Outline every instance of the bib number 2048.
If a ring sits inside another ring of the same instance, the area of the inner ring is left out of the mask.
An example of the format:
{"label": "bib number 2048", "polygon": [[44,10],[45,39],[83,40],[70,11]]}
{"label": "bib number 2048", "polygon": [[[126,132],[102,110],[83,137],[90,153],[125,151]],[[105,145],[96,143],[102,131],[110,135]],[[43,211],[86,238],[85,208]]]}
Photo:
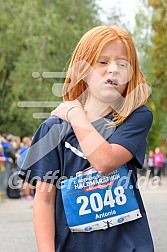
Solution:
{"label": "bib number 2048", "polygon": [[[101,211],[105,206],[115,207],[115,203],[118,205],[122,205],[126,203],[126,196],[124,193],[124,188],[121,186],[119,186],[114,189],[114,192],[112,194],[112,191],[108,189],[105,193],[104,197],[103,199],[100,193],[92,193],[89,197],[85,196],[79,196],[77,199],[77,204],[82,204],[79,210],[79,215],[81,215],[90,214],[92,211],[97,212]],[[114,193],[115,199],[113,198],[113,194]],[[89,204],[90,202],[90,208],[88,208]]]}

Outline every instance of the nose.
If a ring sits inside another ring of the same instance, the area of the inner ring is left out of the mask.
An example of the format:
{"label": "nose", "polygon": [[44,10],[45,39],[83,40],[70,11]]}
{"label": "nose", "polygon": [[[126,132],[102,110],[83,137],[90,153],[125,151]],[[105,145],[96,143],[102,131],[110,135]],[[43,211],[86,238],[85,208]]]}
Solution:
{"label": "nose", "polygon": [[117,62],[112,62],[108,65],[108,69],[107,72],[111,74],[112,73],[118,73],[118,67],[116,63]]}

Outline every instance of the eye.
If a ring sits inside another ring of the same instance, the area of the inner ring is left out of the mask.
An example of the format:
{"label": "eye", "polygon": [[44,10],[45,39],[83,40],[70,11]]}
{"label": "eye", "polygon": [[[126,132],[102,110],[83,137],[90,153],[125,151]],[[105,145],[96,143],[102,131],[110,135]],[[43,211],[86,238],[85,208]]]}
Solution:
{"label": "eye", "polygon": [[108,63],[109,62],[105,61],[100,60],[99,62],[98,60],[98,63],[103,65],[107,65]]}
{"label": "eye", "polygon": [[123,68],[127,68],[128,64],[126,61],[117,61],[116,63],[119,67]]}

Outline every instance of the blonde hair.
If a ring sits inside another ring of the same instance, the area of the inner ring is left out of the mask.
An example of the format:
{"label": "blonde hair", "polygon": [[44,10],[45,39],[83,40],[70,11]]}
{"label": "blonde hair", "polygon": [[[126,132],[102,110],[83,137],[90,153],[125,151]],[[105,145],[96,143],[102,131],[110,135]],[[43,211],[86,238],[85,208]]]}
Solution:
{"label": "blonde hair", "polygon": [[117,125],[121,124],[134,110],[141,106],[145,104],[149,95],[149,91],[148,87],[145,82],[145,78],[142,72],[140,71],[138,59],[136,51],[135,46],[130,36],[127,32],[116,26],[109,27],[107,26],[99,26],[95,27],[89,31],[81,38],[74,51],[70,62],[63,88],[63,95],[64,101],[71,101],[77,99],[84,105],[87,97],[87,92],[85,92],[88,87],[86,81],[86,77],[89,75],[91,68],[90,66],[94,66],[98,59],[101,52],[103,48],[107,42],[117,40],[121,40],[125,47],[127,54],[127,60],[133,70],[132,76],[128,83],[127,87],[123,95],[123,103],[119,104],[117,109],[114,108],[112,113],[114,122]]}
{"label": "blonde hair", "polygon": [[23,137],[22,141],[23,145],[28,146],[29,147],[31,143],[31,139],[28,137]]}

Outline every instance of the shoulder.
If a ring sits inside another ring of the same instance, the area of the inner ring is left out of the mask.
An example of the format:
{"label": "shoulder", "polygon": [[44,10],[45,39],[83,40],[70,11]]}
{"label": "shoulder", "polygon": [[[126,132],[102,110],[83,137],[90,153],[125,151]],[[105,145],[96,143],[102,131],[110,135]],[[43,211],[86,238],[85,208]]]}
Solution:
{"label": "shoulder", "polygon": [[47,118],[39,127],[37,131],[43,132],[44,134],[50,131],[55,132],[59,132],[59,134],[62,130],[67,128],[68,127],[68,123],[65,121],[55,116],[50,116],[52,117]]}
{"label": "shoulder", "polygon": [[143,106],[133,111],[125,121],[134,123],[135,124],[141,125],[142,124],[146,124],[144,125],[148,124],[148,126],[152,126],[151,125],[153,121],[153,114],[151,110],[145,105],[143,105]]}
{"label": "shoulder", "polygon": [[52,140],[58,141],[58,138],[63,138],[65,135],[69,127],[69,124],[65,121],[57,117],[53,116],[52,116],[48,118],[40,125],[35,133],[32,144],[33,144],[41,139],[45,137],[47,140],[48,141],[54,141]]}
{"label": "shoulder", "polygon": [[122,124],[118,125],[113,135],[116,137],[120,138],[121,137],[128,140],[129,143],[129,139],[134,140],[135,144],[141,140],[142,142],[145,141],[146,138],[152,124],[153,119],[153,115],[151,111],[146,105],[143,106],[135,110],[124,120]]}
{"label": "shoulder", "polygon": [[50,128],[54,125],[57,125],[62,124],[63,120],[55,116],[51,116],[45,120],[42,124],[43,125],[49,128]]}
{"label": "shoulder", "polygon": [[29,148],[25,146],[23,146],[20,150],[20,154],[27,150]]}
{"label": "shoulder", "polygon": [[153,118],[153,114],[149,107],[148,107],[145,105],[142,106],[137,109],[133,111],[131,115],[136,115],[137,114],[139,116],[145,116],[143,115],[148,116],[152,118]]}

